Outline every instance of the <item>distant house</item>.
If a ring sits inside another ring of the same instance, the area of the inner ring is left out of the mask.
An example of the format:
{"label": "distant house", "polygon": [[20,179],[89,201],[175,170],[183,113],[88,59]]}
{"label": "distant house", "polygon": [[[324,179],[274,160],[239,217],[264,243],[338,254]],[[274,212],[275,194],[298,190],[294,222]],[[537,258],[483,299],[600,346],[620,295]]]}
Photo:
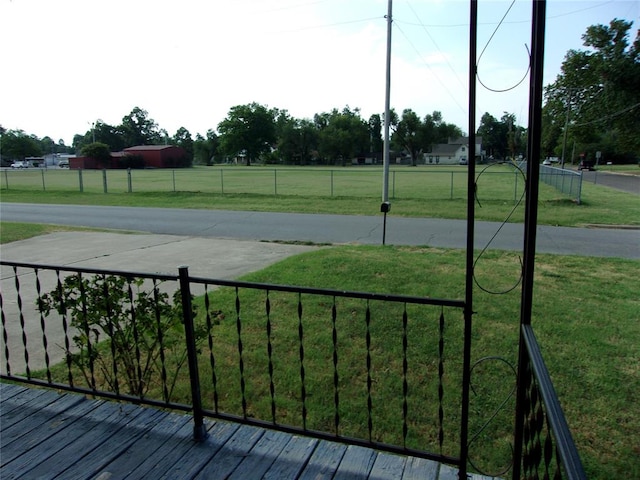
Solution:
{"label": "distant house", "polygon": [[187,156],[186,151],[180,147],[169,145],[149,145],[145,146],[136,146],[127,148],[120,152],[112,152],[107,166],[90,157],[80,157],[72,158],[68,161],[71,169],[101,169],[105,168],[109,169],[128,168],[178,168],[190,166],[190,160]]}
{"label": "distant house", "polygon": [[[456,139],[449,139],[449,142],[445,144],[435,144],[431,152],[423,154],[425,163],[433,165],[437,164],[446,165],[450,165],[467,164],[470,158],[469,137],[460,137]],[[476,135],[475,156],[477,158],[481,156],[482,146],[482,137]]]}
{"label": "distant house", "polygon": [[[352,160],[352,165],[383,165],[383,152],[363,152],[356,155]],[[403,162],[404,156],[402,153],[390,151],[389,154],[390,160],[390,164],[400,164]]]}

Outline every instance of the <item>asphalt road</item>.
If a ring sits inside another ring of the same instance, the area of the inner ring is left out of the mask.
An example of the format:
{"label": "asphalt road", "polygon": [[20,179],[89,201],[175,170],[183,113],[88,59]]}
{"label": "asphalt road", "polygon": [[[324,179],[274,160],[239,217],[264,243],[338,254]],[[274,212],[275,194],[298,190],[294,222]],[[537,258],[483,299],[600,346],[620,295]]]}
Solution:
{"label": "asphalt road", "polygon": [[605,186],[633,194],[640,195],[640,176],[636,175],[625,175],[596,170],[594,171],[583,170],[583,181]]}
{"label": "asphalt road", "polygon": [[[258,241],[275,241],[341,244],[382,244],[383,216],[355,216],[234,211],[95,206],[48,205],[32,204],[0,203],[0,218],[5,221],[45,223],[196,237]],[[537,226],[537,251],[543,253],[640,259],[640,230],[604,228],[591,229],[545,226]],[[409,218],[388,216],[386,230],[386,244],[391,245],[407,245],[460,248],[466,247],[466,222],[462,220],[449,220],[426,218]],[[496,222],[475,222],[475,247],[506,250],[523,250],[523,226],[519,224],[503,224]]]}

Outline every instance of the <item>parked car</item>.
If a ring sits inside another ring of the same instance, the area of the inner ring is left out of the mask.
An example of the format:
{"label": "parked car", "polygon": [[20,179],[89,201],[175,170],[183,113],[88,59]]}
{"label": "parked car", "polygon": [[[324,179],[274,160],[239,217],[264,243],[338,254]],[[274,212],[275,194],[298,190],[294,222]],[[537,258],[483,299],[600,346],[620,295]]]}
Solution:
{"label": "parked car", "polygon": [[468,163],[468,162],[466,158],[462,158],[459,160],[459,164],[462,165],[467,165]]}
{"label": "parked car", "polygon": [[18,161],[11,163],[11,168],[20,168],[20,169],[24,168],[28,168],[28,163],[26,162]]}
{"label": "parked car", "polygon": [[58,161],[58,167],[61,168],[69,168],[69,160],[65,159]]}
{"label": "parked car", "polygon": [[550,166],[552,164],[551,160],[547,158],[548,159],[545,159],[542,163],[543,165]]}
{"label": "parked car", "polygon": [[581,160],[579,164],[578,169],[581,170],[587,169],[587,170],[591,171],[595,170],[594,162],[592,161],[585,160]]}

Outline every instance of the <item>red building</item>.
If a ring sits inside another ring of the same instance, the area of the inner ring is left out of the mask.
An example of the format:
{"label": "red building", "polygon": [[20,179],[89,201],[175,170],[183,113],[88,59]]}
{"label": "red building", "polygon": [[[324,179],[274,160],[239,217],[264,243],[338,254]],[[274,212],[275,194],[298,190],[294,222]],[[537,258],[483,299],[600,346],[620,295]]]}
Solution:
{"label": "red building", "polygon": [[71,158],[69,165],[71,169],[99,169],[106,168],[110,169],[125,168],[177,168],[190,166],[190,162],[188,158],[185,150],[180,147],[169,145],[150,145],[146,146],[137,146],[127,148],[120,152],[112,152],[109,165],[104,165],[93,158],[87,157],[81,157]]}

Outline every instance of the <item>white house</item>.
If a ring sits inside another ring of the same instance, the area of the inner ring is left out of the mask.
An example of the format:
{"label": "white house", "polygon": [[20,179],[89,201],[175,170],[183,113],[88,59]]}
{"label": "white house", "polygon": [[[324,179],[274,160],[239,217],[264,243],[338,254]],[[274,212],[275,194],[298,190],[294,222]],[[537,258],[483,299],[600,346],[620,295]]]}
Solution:
{"label": "white house", "polygon": [[[470,157],[469,150],[469,137],[460,137],[456,139],[449,139],[448,144],[437,144],[433,145],[432,152],[422,154],[426,165],[452,165],[467,164]],[[482,137],[476,136],[475,154],[476,158],[480,156],[482,151]]]}

